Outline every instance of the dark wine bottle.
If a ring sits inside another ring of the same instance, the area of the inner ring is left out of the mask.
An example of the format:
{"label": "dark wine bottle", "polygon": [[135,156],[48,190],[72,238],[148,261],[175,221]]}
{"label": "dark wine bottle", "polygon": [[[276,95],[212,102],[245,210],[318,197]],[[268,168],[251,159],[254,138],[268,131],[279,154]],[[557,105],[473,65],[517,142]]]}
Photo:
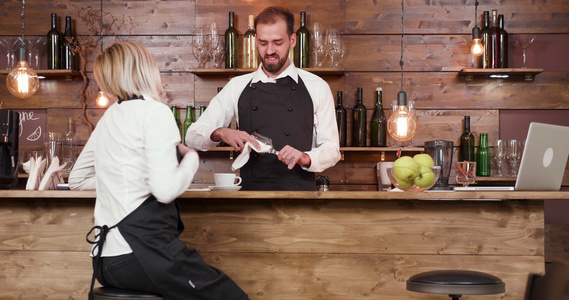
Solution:
{"label": "dark wine bottle", "polygon": [[180,119],[180,112],[177,106],[175,105],[173,105],[172,108],[172,112],[174,116],[176,125],[179,131],[180,135],[181,138],[182,136],[182,130],[183,128]]}
{"label": "dark wine bottle", "polygon": [[297,42],[296,43],[294,57],[295,61],[295,65],[300,68],[309,68],[309,62],[310,50],[309,46],[310,40],[310,34],[306,26],[306,13],[307,12],[303,11],[299,14],[301,15],[300,23],[300,27],[296,33]]}
{"label": "dark wine bottle", "polygon": [[353,140],[352,147],[366,147],[366,136],[367,114],[367,110],[363,103],[363,88],[357,88],[357,102],[353,110]]}
{"label": "dark wine bottle", "polygon": [[61,55],[61,69],[73,70],[77,70],[77,61],[76,56],[73,52],[72,46],[72,39],[74,38],[72,28],[71,17],[66,15],[65,22],[65,28],[64,35],[62,40]]}
{"label": "dark wine bottle", "polygon": [[248,15],[248,29],[245,33],[243,43],[243,54],[244,58],[243,67],[246,68],[258,68],[258,53],[256,45],[256,34],[254,26],[254,15]]}
{"label": "dark wine bottle", "polygon": [[239,38],[239,34],[234,24],[234,12],[229,12],[229,26],[225,33],[225,68],[238,68],[239,55],[238,48],[239,44],[238,40]]}
{"label": "dark wine bottle", "polygon": [[194,107],[189,105],[188,105],[186,109],[186,114],[185,119],[183,124],[182,141],[184,145],[187,145],[185,139],[187,132],[188,129],[194,121],[193,117],[194,113]]}
{"label": "dark wine bottle", "polygon": [[476,176],[491,176],[491,157],[490,150],[488,144],[488,138],[487,133],[481,133],[480,136],[479,146],[476,153]]}
{"label": "dark wine bottle", "polygon": [[480,56],[481,62],[480,66],[482,67],[480,68],[490,68],[491,45],[489,41],[490,41],[490,22],[489,11],[484,11],[483,14],[483,24],[484,26],[481,31],[481,40],[483,44],[484,48],[483,55]]}
{"label": "dark wine bottle", "polygon": [[382,88],[377,88],[376,93],[376,102],[374,112],[371,121],[371,147],[386,147],[387,130],[387,123],[383,107],[382,96]]}
{"label": "dark wine bottle", "polygon": [[60,65],[61,61],[60,59],[61,49],[61,34],[57,28],[57,16],[54,12],[51,15],[51,28],[47,34],[47,69],[60,69]]}
{"label": "dark wine bottle", "polygon": [[499,32],[498,21],[497,10],[492,10],[492,14],[490,32],[490,39],[491,49],[490,64],[491,68],[499,68],[500,62],[500,53],[501,53],[499,37]]}
{"label": "dark wine bottle", "polygon": [[343,104],[343,95],[342,91],[338,91],[337,94],[337,105],[335,109],[338,130],[340,147],[346,147],[347,145],[347,140],[346,123],[347,113],[345,108]]}
{"label": "dark wine bottle", "polygon": [[459,161],[468,161],[472,162],[475,161],[475,139],[474,135],[470,132],[470,116],[464,116],[464,131],[460,137],[460,142]]}
{"label": "dark wine bottle", "polygon": [[504,28],[504,15],[501,14],[498,16],[499,30],[500,55],[499,67],[502,68],[507,68],[508,66],[508,34],[506,30]]}

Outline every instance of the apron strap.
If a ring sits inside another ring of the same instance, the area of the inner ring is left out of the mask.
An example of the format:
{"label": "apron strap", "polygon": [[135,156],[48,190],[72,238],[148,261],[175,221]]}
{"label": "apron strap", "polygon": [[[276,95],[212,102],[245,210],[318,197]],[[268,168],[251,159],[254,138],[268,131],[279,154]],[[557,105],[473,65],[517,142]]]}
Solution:
{"label": "apron strap", "polygon": [[[93,291],[96,274],[100,267],[102,262],[101,260],[102,250],[108,233],[111,229],[116,228],[118,224],[110,227],[106,225],[100,226],[96,226],[92,227],[90,231],[87,233],[86,240],[88,243],[94,245],[91,253],[95,260],[95,265],[93,271],[90,288],[89,295],[89,300],[93,300]],[[93,240],[89,239],[89,234],[90,236],[95,230],[99,230],[99,234],[95,234],[95,239]]]}

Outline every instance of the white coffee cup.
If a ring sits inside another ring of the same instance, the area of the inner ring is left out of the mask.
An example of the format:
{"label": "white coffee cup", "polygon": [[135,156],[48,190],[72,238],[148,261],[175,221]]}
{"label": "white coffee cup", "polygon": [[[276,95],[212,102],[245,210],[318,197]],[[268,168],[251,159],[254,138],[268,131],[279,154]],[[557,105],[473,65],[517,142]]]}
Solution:
{"label": "white coffee cup", "polygon": [[[230,186],[239,185],[242,181],[241,177],[240,177],[233,173],[215,173],[214,175],[214,179],[216,186]],[[237,178],[237,183],[236,181]]]}

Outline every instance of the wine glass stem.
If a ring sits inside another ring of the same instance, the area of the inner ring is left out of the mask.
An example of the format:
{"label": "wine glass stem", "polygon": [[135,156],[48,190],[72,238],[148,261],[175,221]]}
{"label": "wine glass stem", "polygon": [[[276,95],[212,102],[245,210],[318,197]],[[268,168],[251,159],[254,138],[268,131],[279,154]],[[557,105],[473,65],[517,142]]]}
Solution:
{"label": "wine glass stem", "polygon": [[522,49],[523,55],[523,68],[526,68],[526,49],[524,48]]}

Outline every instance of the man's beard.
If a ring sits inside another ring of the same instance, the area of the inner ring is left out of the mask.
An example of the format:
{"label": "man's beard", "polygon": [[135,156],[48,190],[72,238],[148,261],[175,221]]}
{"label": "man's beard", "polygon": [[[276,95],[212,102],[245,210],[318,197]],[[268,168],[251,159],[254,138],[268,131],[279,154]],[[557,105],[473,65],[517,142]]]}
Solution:
{"label": "man's beard", "polygon": [[284,59],[281,59],[278,55],[274,54],[269,56],[276,56],[277,58],[277,62],[272,64],[270,64],[266,63],[266,55],[262,60],[263,68],[267,71],[273,73],[280,71],[281,69],[286,63],[288,59],[288,56],[284,57]]}

